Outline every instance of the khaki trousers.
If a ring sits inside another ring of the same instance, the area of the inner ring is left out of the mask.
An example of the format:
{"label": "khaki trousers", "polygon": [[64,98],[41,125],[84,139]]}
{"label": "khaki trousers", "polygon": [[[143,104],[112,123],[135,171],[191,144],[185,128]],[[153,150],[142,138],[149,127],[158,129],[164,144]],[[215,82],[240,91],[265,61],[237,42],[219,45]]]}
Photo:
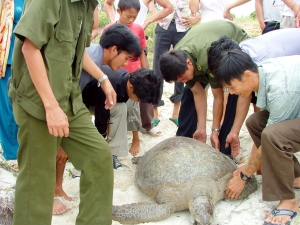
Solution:
{"label": "khaki trousers", "polygon": [[127,107],[126,103],[116,103],[116,104],[113,109],[110,110],[110,115],[109,130],[107,138],[107,141],[110,148],[111,148],[112,154],[118,157],[124,157],[128,155],[128,151],[127,146],[128,146],[127,131]]}
{"label": "khaki trousers", "polygon": [[282,121],[265,127],[269,116],[269,111],[263,111],[252,114],[246,121],[246,125],[251,136],[257,148],[261,145],[262,149],[262,170],[263,174],[262,179],[262,186],[263,200],[268,201],[275,201],[295,198],[294,190],[293,189],[294,179],[300,176],[300,165],[294,154],[300,150],[300,140],[299,136],[300,130],[300,118]]}
{"label": "khaki trousers", "polygon": [[51,224],[56,172],[56,154],[59,146],[62,146],[75,168],[82,171],[80,181],[80,196],[79,213],[76,220],[76,225],[110,225],[112,220],[113,171],[111,151],[103,137],[99,133],[90,119],[90,113],[83,104],[81,109],[75,116],[71,111],[71,102],[66,113],[68,117],[70,134],[69,137],[63,138],[55,137],[49,134],[48,128],[46,122],[37,119],[33,117],[21,108],[18,104],[14,103],[13,108],[16,120],[19,127],[18,140],[20,145],[18,153],[18,158],[19,172],[16,183],[14,221],[13,225],[49,225]]}

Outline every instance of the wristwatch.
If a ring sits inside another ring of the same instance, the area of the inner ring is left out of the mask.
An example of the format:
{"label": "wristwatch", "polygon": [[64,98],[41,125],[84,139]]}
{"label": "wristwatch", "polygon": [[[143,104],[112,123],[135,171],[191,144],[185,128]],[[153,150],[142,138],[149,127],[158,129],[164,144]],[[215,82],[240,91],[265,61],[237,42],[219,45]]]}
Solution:
{"label": "wristwatch", "polygon": [[247,182],[248,181],[252,178],[250,177],[249,177],[242,172],[240,172],[240,176],[242,180]]}
{"label": "wristwatch", "polygon": [[98,80],[97,86],[100,87],[102,81],[104,81],[104,80],[109,78],[107,77],[109,76],[105,75],[100,78]]}
{"label": "wristwatch", "polygon": [[210,129],[213,131],[211,132],[218,132],[219,134],[220,130],[221,129],[215,128]]}

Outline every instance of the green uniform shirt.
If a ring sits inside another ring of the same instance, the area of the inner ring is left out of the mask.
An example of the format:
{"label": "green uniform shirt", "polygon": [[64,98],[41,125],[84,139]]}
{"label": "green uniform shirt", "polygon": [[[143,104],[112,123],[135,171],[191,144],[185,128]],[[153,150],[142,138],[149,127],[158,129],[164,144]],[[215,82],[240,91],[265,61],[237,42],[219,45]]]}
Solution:
{"label": "green uniform shirt", "polygon": [[12,81],[10,87],[9,96],[27,112],[38,119],[45,120],[45,111],[43,103],[32,81],[21,49],[25,38],[29,39],[41,52],[43,57],[49,81],[55,96],[61,108],[66,112],[68,100],[72,102],[73,113],[76,114],[83,104],[80,89],[78,85],[82,67],[83,54],[86,46],[90,45],[90,38],[93,22],[93,14],[98,0],[65,0],[61,1],[53,0],[26,0],[22,17],[14,31],[17,37],[14,49],[12,71]]}
{"label": "green uniform shirt", "polygon": [[216,20],[204,23],[196,26],[191,29],[178,43],[175,47],[175,49],[182,50],[187,53],[189,58],[192,62],[194,67],[194,78],[185,84],[190,88],[194,86],[196,82],[200,82],[204,84],[210,84],[212,88],[219,88],[215,80],[214,76],[210,72],[208,68],[207,61],[207,52],[212,42],[217,41],[220,37],[224,35],[234,40],[238,43],[248,38],[249,38],[247,34],[244,30],[233,23],[229,21],[223,20]]}

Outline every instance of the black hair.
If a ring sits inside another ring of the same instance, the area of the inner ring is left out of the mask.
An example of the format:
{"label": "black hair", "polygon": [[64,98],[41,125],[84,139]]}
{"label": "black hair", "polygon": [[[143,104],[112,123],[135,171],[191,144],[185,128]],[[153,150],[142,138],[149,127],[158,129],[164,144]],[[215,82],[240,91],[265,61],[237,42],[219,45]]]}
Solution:
{"label": "black hair", "polygon": [[126,26],[122,24],[114,24],[106,29],[104,33],[102,35],[100,39],[100,45],[104,48],[109,48],[113,46],[116,46],[119,54],[124,51],[129,53],[133,55],[132,61],[136,60],[140,57],[141,53],[140,41],[139,40],[137,36],[133,34],[133,32]]}
{"label": "black hair", "polygon": [[161,55],[159,62],[160,70],[163,77],[166,82],[176,82],[179,75],[180,75],[184,74],[187,70],[188,69],[187,65],[187,61],[188,55],[185,51],[179,50],[171,50]]}
{"label": "black hair", "polygon": [[216,69],[216,64],[217,66],[219,59],[220,61],[220,56],[222,51],[226,51],[234,49],[240,49],[239,44],[235,41],[225,36],[221,36],[218,40],[213,42],[208,50],[207,54],[208,60],[208,67],[211,73],[214,74]]}
{"label": "black hair", "polygon": [[160,75],[154,73],[154,71],[149,69],[143,68],[137,70],[130,74],[128,79],[131,84],[132,84],[134,89],[133,93],[137,95],[141,102],[145,102],[150,103],[157,105],[159,100],[160,90],[163,81]]}
{"label": "black hair", "polygon": [[246,70],[249,70],[253,72],[258,73],[258,69],[256,65],[248,54],[244,52],[240,49],[233,49],[226,51],[222,51],[220,55],[220,58],[215,68],[215,73],[214,75],[216,80],[219,85],[228,84],[226,85],[231,85],[231,80],[236,79],[240,81],[242,80],[242,76]]}
{"label": "black hair", "polygon": [[137,10],[138,11],[140,11],[140,4],[139,0],[120,0],[118,4],[118,8],[119,8],[121,12],[125,10],[133,8]]}

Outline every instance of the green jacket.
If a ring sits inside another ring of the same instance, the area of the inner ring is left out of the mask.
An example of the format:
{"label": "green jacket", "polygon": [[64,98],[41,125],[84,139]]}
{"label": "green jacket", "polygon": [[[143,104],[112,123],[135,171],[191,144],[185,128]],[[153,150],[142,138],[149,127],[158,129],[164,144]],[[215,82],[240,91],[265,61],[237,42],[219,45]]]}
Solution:
{"label": "green jacket", "polygon": [[194,67],[194,78],[185,84],[191,89],[197,81],[206,85],[210,84],[212,88],[219,88],[216,82],[214,76],[210,72],[208,68],[207,61],[207,52],[213,41],[217,41],[220,37],[224,35],[234,40],[238,43],[250,37],[244,30],[233,23],[229,21],[223,20],[216,20],[200,24],[199,24],[192,28],[178,43],[175,47],[175,49],[182,50],[187,53],[189,58],[192,62]]}
{"label": "green jacket", "polygon": [[46,120],[44,105],[31,79],[22,51],[23,42],[26,37],[40,50],[42,54],[49,81],[53,92],[61,108],[66,112],[68,101],[71,101],[73,112],[75,115],[82,106],[82,101],[81,92],[78,84],[81,72],[83,55],[86,46],[90,45],[90,38],[93,22],[93,15],[95,8],[98,4],[97,0],[66,0],[62,1],[54,0],[26,0],[22,16],[14,32],[17,37],[13,54],[12,77],[12,81],[10,85],[9,96],[26,111],[33,116],[42,120]]}

